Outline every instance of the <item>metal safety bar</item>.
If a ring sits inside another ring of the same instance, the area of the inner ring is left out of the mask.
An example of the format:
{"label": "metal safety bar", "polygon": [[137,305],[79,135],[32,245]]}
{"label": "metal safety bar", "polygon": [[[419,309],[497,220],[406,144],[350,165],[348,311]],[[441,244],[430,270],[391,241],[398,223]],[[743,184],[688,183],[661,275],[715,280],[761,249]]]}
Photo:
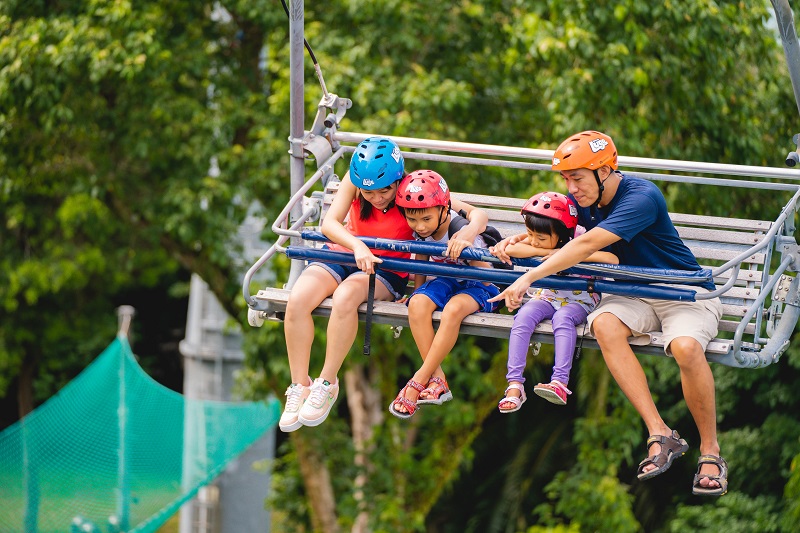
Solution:
{"label": "metal safety bar", "polygon": [[[537,287],[587,291],[591,290],[602,293],[611,293],[625,296],[683,301],[695,301],[695,290],[656,285],[631,283],[619,281],[593,280],[575,277],[553,275],[537,280]],[[394,271],[425,275],[442,276],[510,285],[521,276],[524,272],[433,262],[382,256],[380,270]],[[347,252],[298,246],[291,246],[285,249],[286,257],[301,259],[313,259],[351,266],[357,266],[352,252]]]}
{"label": "metal safety bar", "polygon": [[[561,272],[567,274],[613,277],[618,280],[638,281],[645,283],[672,283],[690,285],[698,285],[714,281],[710,269],[704,269],[693,271],[674,270],[599,263],[582,263],[578,266],[566,269]],[[397,252],[444,256],[446,255],[447,245],[439,242],[425,241],[395,240],[383,238],[355,236],[370,248]],[[467,246],[460,254],[460,259],[488,262],[498,264],[504,264],[500,259],[488,253],[487,249]],[[318,242],[329,242],[328,238],[321,232],[305,230],[301,232],[302,239]],[[536,267],[544,261],[537,258],[511,258],[513,265],[525,267]]]}
{"label": "metal safety bar", "polygon": [[[744,165],[726,164],[623,156],[619,156],[619,165],[625,167],[642,168],[743,176],[800,180],[800,170]],[[537,149],[448,141],[392,136],[387,136],[402,147],[442,151],[512,157],[551,161],[555,150]],[[341,142],[358,143],[375,134],[355,132],[339,132],[334,135],[334,139]]]}

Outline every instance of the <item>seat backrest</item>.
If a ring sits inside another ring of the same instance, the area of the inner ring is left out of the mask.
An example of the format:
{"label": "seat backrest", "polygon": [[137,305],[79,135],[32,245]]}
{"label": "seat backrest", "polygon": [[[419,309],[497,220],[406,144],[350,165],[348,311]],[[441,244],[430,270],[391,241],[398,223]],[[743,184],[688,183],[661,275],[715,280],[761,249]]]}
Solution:
{"label": "seat backrest", "polygon": [[[671,218],[681,238],[703,267],[712,268],[736,257],[760,241],[774,223],[770,221],[670,213]],[[751,255],[743,261],[735,282],[720,298],[723,305],[723,314],[719,327],[721,334],[734,332],[749,309],[757,299],[768,275],[769,259],[772,250],[771,246],[762,252]],[[520,212],[525,199],[452,192],[453,197],[485,210],[489,217],[489,224],[497,228],[504,237],[526,232]],[[766,307],[761,305],[745,328],[746,342],[757,344],[763,343],[758,334]],[[339,181],[331,178],[326,187],[321,219],[325,215],[339,187]],[[719,288],[728,281],[730,270],[714,280]]]}
{"label": "seat backrest", "polygon": [[[774,222],[769,221],[670,213],[671,218],[681,238],[703,267],[712,268],[736,257],[763,239]],[[753,254],[743,261],[735,282],[720,298],[723,305],[723,314],[719,328],[721,332],[734,332],[747,311],[759,295],[762,286],[766,281],[764,273],[772,249],[768,249],[762,253]],[[452,193],[456,198],[486,210],[489,216],[489,222],[505,236],[526,232],[520,212],[525,200],[521,199],[460,193]],[[754,335],[760,326],[765,307],[761,306],[744,331],[750,336]],[[714,280],[718,287],[723,286],[729,279],[729,271]]]}

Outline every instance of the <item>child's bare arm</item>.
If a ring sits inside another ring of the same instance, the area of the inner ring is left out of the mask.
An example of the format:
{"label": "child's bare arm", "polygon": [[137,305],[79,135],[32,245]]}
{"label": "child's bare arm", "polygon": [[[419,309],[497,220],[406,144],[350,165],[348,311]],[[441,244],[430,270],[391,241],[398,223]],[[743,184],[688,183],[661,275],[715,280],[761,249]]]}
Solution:
{"label": "child's bare arm", "polygon": [[508,256],[520,258],[537,257],[544,257],[551,254],[556,250],[552,249],[547,249],[531,246],[526,237],[526,240],[512,244],[506,247],[505,251]]}
{"label": "child's bare arm", "polygon": [[[546,249],[530,246],[527,236],[525,240],[514,244],[508,245],[505,249],[506,254],[512,257],[524,258],[531,257],[541,257],[546,258],[560,249]],[[618,257],[613,253],[601,251],[596,251],[581,262],[585,262],[615,264],[619,264]]]}
{"label": "child's bare arm", "polygon": [[508,264],[511,264],[511,260],[509,255],[506,252],[507,247],[520,242],[527,241],[528,237],[528,233],[521,233],[506,238],[497,243],[495,246],[489,248],[490,253],[491,253],[502,261]]}
{"label": "child's bare arm", "polygon": [[[487,268],[492,268],[492,264],[488,262],[482,261],[470,260],[472,261],[468,261],[469,266]],[[490,282],[481,282],[485,285],[489,285],[492,283]]]}
{"label": "child's bare arm", "polygon": [[451,199],[451,208],[457,212],[464,211],[469,224],[453,235],[451,239],[458,239],[467,241],[471,244],[480,233],[486,230],[488,219],[488,215],[485,210],[473,206],[457,199]]}
{"label": "child's bare arm", "polygon": [[[427,280],[427,276],[422,274],[414,274],[414,290],[415,290],[422,286]],[[429,261],[429,255],[415,254],[415,260],[425,261]]]}

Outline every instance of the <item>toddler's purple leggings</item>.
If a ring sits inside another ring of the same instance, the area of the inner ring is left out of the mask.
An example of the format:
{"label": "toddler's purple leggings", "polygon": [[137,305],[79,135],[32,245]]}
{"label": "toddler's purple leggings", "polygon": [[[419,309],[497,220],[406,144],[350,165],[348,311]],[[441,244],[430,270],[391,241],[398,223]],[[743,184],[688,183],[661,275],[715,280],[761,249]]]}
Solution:
{"label": "toddler's purple leggings", "polygon": [[507,380],[524,383],[523,372],[525,368],[527,352],[532,334],[535,328],[542,320],[552,319],[555,349],[554,366],[552,379],[557,380],[566,385],[568,384],[577,337],[576,326],[586,321],[587,313],[583,307],[576,303],[570,303],[556,310],[549,301],[533,299],[522,306],[515,317],[510,335],[509,347]]}

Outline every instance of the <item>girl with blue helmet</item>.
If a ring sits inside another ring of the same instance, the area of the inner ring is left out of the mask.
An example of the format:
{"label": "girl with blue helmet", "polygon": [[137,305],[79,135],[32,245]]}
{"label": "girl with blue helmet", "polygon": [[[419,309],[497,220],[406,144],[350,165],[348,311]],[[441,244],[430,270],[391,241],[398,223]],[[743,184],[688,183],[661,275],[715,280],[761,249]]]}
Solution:
{"label": "girl with blue helmet", "polygon": [[[370,249],[354,235],[413,241],[413,234],[404,217],[394,205],[398,183],[404,176],[404,161],[397,143],[385,137],[370,137],[359,143],[351,157],[349,175],[344,178],[320,228],[330,241],[329,248],[353,253],[357,267],[321,262],[310,263],[292,288],[285,313],[284,328],[292,381],[286,392],[287,402],[278,426],[286,433],[304,426],[317,426],[327,418],[339,392],[338,373],[356,337],[358,329],[358,307],[368,299],[369,274],[376,273],[375,300],[393,301],[404,296],[409,274],[376,269],[382,256],[410,258],[408,253]],[[334,300],[328,325],[325,361],[318,378],[312,380],[309,374],[310,353],[314,336],[314,327],[311,312],[328,296]],[[470,216],[470,224],[459,232],[473,240],[485,227],[487,219],[485,215]],[[454,199],[454,208],[472,212],[475,208]]]}

